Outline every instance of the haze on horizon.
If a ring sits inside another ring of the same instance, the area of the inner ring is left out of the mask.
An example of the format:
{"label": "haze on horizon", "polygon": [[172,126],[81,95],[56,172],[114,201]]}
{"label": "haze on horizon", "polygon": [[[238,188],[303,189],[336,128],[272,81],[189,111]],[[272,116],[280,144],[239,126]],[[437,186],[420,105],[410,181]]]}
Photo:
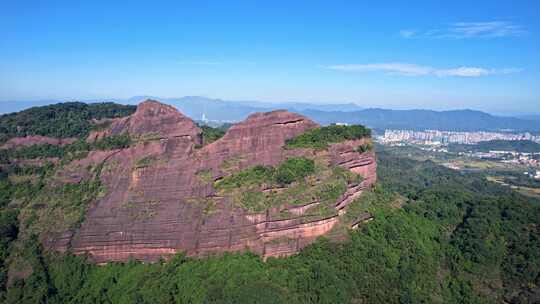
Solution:
{"label": "haze on horizon", "polygon": [[400,109],[420,108],[440,110],[469,108],[495,113],[540,113],[540,76],[539,3],[531,1],[456,1],[442,5],[431,1],[383,2],[367,5],[353,1],[327,2],[299,1],[250,2],[246,1],[200,3],[196,1],[150,3],[93,1],[84,4],[66,1],[6,1],[0,5],[0,101],[56,99],[75,99],[126,98],[141,94],[168,97],[195,95],[231,100],[253,100],[275,102],[355,103],[361,106]]}

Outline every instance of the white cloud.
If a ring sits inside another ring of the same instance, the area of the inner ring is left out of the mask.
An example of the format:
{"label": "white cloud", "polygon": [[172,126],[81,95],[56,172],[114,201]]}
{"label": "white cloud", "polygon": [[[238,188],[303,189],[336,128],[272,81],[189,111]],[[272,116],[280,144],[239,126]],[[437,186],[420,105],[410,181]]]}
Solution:
{"label": "white cloud", "polygon": [[417,76],[434,76],[445,77],[449,76],[460,77],[476,77],[492,75],[496,75],[516,73],[522,71],[522,69],[513,68],[497,69],[489,69],[478,67],[468,67],[464,66],[450,69],[440,69],[426,66],[404,63],[397,63],[383,63],[361,64],[349,64],[333,65],[325,67],[328,69],[349,72],[385,72],[392,75]]}
{"label": "white cloud", "polygon": [[232,61],[228,62],[216,61],[178,61],[180,62],[176,62],[176,64],[183,65],[193,65],[206,66],[227,65],[253,65],[257,64],[255,62],[245,61]]}
{"label": "white cloud", "polygon": [[435,75],[442,77],[445,76],[469,77],[478,77],[493,74],[490,70],[484,68],[474,67],[458,67],[458,68],[438,70],[434,71]]}
{"label": "white cloud", "polygon": [[431,68],[413,64],[401,63],[375,63],[371,64],[348,64],[327,66],[328,69],[344,71],[372,72],[380,71],[395,74],[415,76],[427,75],[431,73]]}
{"label": "white cloud", "polygon": [[458,38],[485,37],[489,38],[494,37],[500,37],[519,36],[525,33],[525,30],[521,26],[508,22],[498,21],[493,22],[466,22],[454,23],[451,29],[453,35]]}
{"label": "white cloud", "polygon": [[512,37],[516,37],[521,36],[527,33],[524,27],[507,21],[492,21],[488,22],[462,22],[452,23],[443,28],[431,29],[422,31],[410,29],[400,31],[401,38],[451,38],[455,39],[478,38],[489,38]]}
{"label": "white cloud", "polygon": [[205,61],[180,61],[182,62],[177,62],[177,64],[184,65],[221,65],[225,63],[223,62]]}
{"label": "white cloud", "polygon": [[519,73],[523,71],[525,69],[521,68],[506,68],[502,69],[494,70],[498,73],[496,74],[508,74]]}
{"label": "white cloud", "polygon": [[469,77],[476,77],[492,75],[500,75],[516,73],[520,72],[524,69],[513,68],[497,69],[488,69],[476,67],[460,67],[458,68],[449,69],[435,70],[435,75],[442,77],[446,76]]}
{"label": "white cloud", "polygon": [[404,38],[413,38],[417,33],[416,31],[412,30],[401,30],[400,32],[400,36],[402,36]]}

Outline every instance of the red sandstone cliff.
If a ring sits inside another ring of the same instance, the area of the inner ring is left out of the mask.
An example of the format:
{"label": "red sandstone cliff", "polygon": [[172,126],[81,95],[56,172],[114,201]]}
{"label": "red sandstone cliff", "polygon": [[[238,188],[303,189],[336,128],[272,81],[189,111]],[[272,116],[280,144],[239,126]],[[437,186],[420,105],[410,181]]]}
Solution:
{"label": "red sandstone cliff", "polygon": [[[319,125],[305,117],[285,111],[253,114],[244,121],[232,126],[221,139],[201,148],[201,130],[189,119],[172,107],[153,101],[142,102],[133,115],[114,121],[109,129],[92,135],[92,139],[127,132],[140,139],[136,145],[122,150],[93,152],[86,158],[75,162],[70,168],[85,168],[92,164],[103,163],[101,179],[108,193],[90,206],[84,221],[79,229],[46,239],[48,246],[61,251],[69,248],[75,253],[89,253],[92,259],[98,263],[117,260],[125,260],[131,257],[151,261],[181,251],[191,255],[203,255],[228,251],[250,250],[266,256],[287,255],[296,252],[333,228],[338,220],[338,215],[312,220],[303,217],[304,212],[318,203],[309,201],[303,206],[293,206],[284,202],[282,206],[259,213],[251,213],[233,204],[230,198],[217,196],[212,181],[232,172],[258,164],[275,165],[293,155],[321,156],[327,158],[330,164],[349,169],[364,176],[363,183],[349,185],[347,192],[335,203],[335,211],[340,211],[376,180],[376,162],[373,152],[359,153],[353,150],[365,140],[345,142],[333,145],[327,151],[319,152],[308,150],[286,150],[282,148],[286,140]],[[90,177],[88,172],[75,169],[64,173],[74,181]],[[285,209],[292,214],[291,218],[281,219],[274,215]],[[197,174],[203,171],[211,176],[211,182],[202,182]]]}
{"label": "red sandstone cliff", "polygon": [[30,136],[10,138],[10,139],[0,147],[2,149],[11,149],[23,147],[40,144],[63,145],[72,143],[77,139],[71,138],[55,138],[37,135],[30,135]]}

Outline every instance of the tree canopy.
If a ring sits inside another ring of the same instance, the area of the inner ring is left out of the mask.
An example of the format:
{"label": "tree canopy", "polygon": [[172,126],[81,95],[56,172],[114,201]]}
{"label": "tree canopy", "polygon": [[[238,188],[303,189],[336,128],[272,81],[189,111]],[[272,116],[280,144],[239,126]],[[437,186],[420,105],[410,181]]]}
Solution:
{"label": "tree canopy", "polygon": [[349,126],[343,125],[332,125],[313,129],[312,129],[294,138],[287,140],[285,147],[290,149],[299,148],[312,148],[318,150],[326,149],[329,144],[341,142],[347,140],[352,140],[359,139],[371,136],[371,130],[361,125],[353,125]]}
{"label": "tree canopy", "polygon": [[68,102],[38,107],[34,107],[20,112],[0,115],[0,144],[14,137],[22,137],[30,135],[40,135],[58,138],[83,137],[87,135],[93,126],[92,120],[98,120],[106,118],[114,118],[126,116],[131,114],[136,110],[136,106],[128,105],[121,105],[109,102],[105,103],[95,103],[89,104],[78,102]]}

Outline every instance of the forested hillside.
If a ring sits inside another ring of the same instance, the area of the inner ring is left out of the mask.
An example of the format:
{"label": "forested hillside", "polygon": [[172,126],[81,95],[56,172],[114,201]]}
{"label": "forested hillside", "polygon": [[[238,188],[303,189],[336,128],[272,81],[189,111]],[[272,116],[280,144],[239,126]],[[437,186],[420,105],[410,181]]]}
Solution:
{"label": "forested hillside", "polygon": [[[303,250],[300,254],[287,258],[270,258],[265,262],[253,254],[227,254],[223,256],[199,259],[186,258],[182,253],[169,261],[147,264],[134,261],[97,266],[86,262],[84,256],[56,255],[44,252],[37,241],[31,239],[22,243],[16,242],[18,227],[17,210],[3,203],[0,215],[0,262],[2,266],[0,301],[6,303],[503,303],[531,303],[540,301],[540,241],[538,231],[540,223],[540,202],[486,181],[482,175],[461,174],[429,162],[418,162],[379,151],[379,186],[365,194],[351,206],[348,215],[369,211],[375,218],[351,232],[348,239],[341,243],[323,239]],[[2,201],[6,202],[27,192],[4,172],[1,176]],[[8,266],[12,275],[27,271],[11,264],[21,257],[32,266],[27,279],[7,279]],[[39,191],[39,180],[48,174],[46,169],[36,169],[32,174],[36,180],[33,191]]]}
{"label": "forested hillside", "polygon": [[536,153],[540,152],[540,144],[533,141],[527,140],[515,140],[511,141],[507,140],[493,140],[491,141],[480,142],[477,144],[472,145],[458,144],[453,144],[449,145],[449,150],[455,152],[466,152],[470,151],[475,152],[504,151],[512,151],[524,153]]}
{"label": "forested hillside", "polygon": [[86,136],[92,127],[96,125],[91,122],[106,118],[114,118],[126,116],[131,114],[135,111],[136,107],[127,105],[121,105],[113,103],[97,103],[89,104],[78,102],[68,102],[38,107],[34,107],[20,112],[0,115],[0,144],[11,138],[32,135],[39,135],[59,138],[78,137],[82,137]]}

